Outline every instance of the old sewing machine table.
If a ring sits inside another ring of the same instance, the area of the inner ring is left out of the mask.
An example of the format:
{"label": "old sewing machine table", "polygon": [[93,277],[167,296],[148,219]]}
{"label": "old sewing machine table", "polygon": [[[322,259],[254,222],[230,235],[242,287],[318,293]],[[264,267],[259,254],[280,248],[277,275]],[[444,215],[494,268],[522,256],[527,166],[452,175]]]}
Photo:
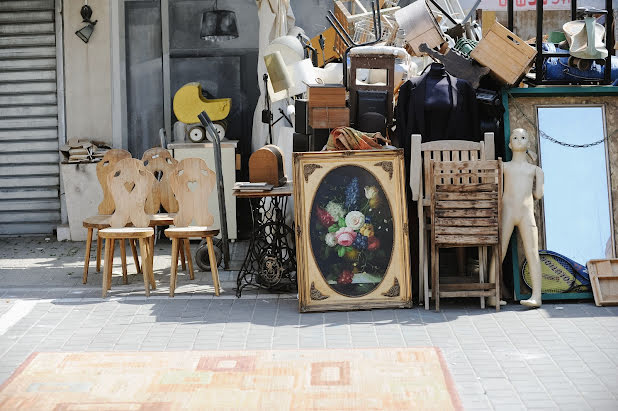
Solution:
{"label": "old sewing machine table", "polygon": [[235,192],[234,195],[238,198],[247,198],[250,203],[252,222],[252,234],[248,251],[238,275],[236,296],[240,297],[242,290],[247,286],[254,286],[276,291],[291,291],[296,289],[296,260],[293,228],[285,223],[285,212],[289,198],[293,193],[293,183],[289,182],[283,186],[275,188],[271,191],[261,192]]}

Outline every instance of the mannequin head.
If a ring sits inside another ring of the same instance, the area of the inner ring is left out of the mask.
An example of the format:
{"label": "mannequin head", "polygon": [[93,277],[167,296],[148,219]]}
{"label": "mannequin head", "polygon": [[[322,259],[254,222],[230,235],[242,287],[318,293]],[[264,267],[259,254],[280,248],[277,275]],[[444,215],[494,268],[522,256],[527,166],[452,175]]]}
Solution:
{"label": "mannequin head", "polygon": [[526,152],[530,145],[530,140],[527,130],[520,128],[516,128],[512,133],[510,137],[509,144],[509,148],[514,152]]}

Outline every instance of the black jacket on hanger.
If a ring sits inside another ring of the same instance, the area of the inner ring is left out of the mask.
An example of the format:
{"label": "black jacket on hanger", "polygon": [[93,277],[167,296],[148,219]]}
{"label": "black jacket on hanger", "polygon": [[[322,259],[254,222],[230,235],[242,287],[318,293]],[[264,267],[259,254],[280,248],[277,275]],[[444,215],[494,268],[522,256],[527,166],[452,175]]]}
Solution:
{"label": "black jacket on hanger", "polygon": [[[438,140],[458,140],[481,141],[478,110],[475,90],[468,81],[454,77],[446,72],[443,65],[434,62],[428,71],[420,77],[409,80],[400,88],[398,101],[395,111],[396,125],[397,123],[396,134],[399,147],[404,147],[409,162],[410,138],[412,134],[421,134],[423,142]],[[432,96],[427,94],[428,86],[442,88],[438,96],[445,101],[439,102],[433,101],[431,106],[440,105],[444,109],[433,111],[426,106],[426,101]],[[439,136],[441,129],[444,134]]]}

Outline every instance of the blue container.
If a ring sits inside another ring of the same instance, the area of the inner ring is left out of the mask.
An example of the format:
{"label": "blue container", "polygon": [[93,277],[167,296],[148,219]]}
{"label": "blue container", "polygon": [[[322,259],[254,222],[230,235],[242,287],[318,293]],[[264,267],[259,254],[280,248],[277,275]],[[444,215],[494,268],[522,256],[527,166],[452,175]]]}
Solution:
{"label": "blue container", "polygon": [[[566,57],[554,57],[546,59],[543,66],[543,71],[544,79],[548,80],[569,81],[576,82],[579,80],[603,80],[605,67],[593,62],[589,70],[583,71],[568,65],[568,61],[569,55],[568,50],[556,49],[555,45],[550,43],[543,43],[543,50],[552,53],[564,53]],[[618,57],[612,55],[611,60],[611,78],[613,82],[618,79]]]}

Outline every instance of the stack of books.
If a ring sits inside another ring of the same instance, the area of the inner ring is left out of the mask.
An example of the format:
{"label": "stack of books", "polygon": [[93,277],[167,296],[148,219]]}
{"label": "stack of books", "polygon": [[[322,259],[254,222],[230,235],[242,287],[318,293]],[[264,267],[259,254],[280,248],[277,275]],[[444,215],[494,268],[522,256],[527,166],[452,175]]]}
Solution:
{"label": "stack of books", "polygon": [[262,192],[271,191],[274,186],[270,184],[263,182],[258,183],[244,182],[238,182],[234,184],[233,190],[239,192]]}

